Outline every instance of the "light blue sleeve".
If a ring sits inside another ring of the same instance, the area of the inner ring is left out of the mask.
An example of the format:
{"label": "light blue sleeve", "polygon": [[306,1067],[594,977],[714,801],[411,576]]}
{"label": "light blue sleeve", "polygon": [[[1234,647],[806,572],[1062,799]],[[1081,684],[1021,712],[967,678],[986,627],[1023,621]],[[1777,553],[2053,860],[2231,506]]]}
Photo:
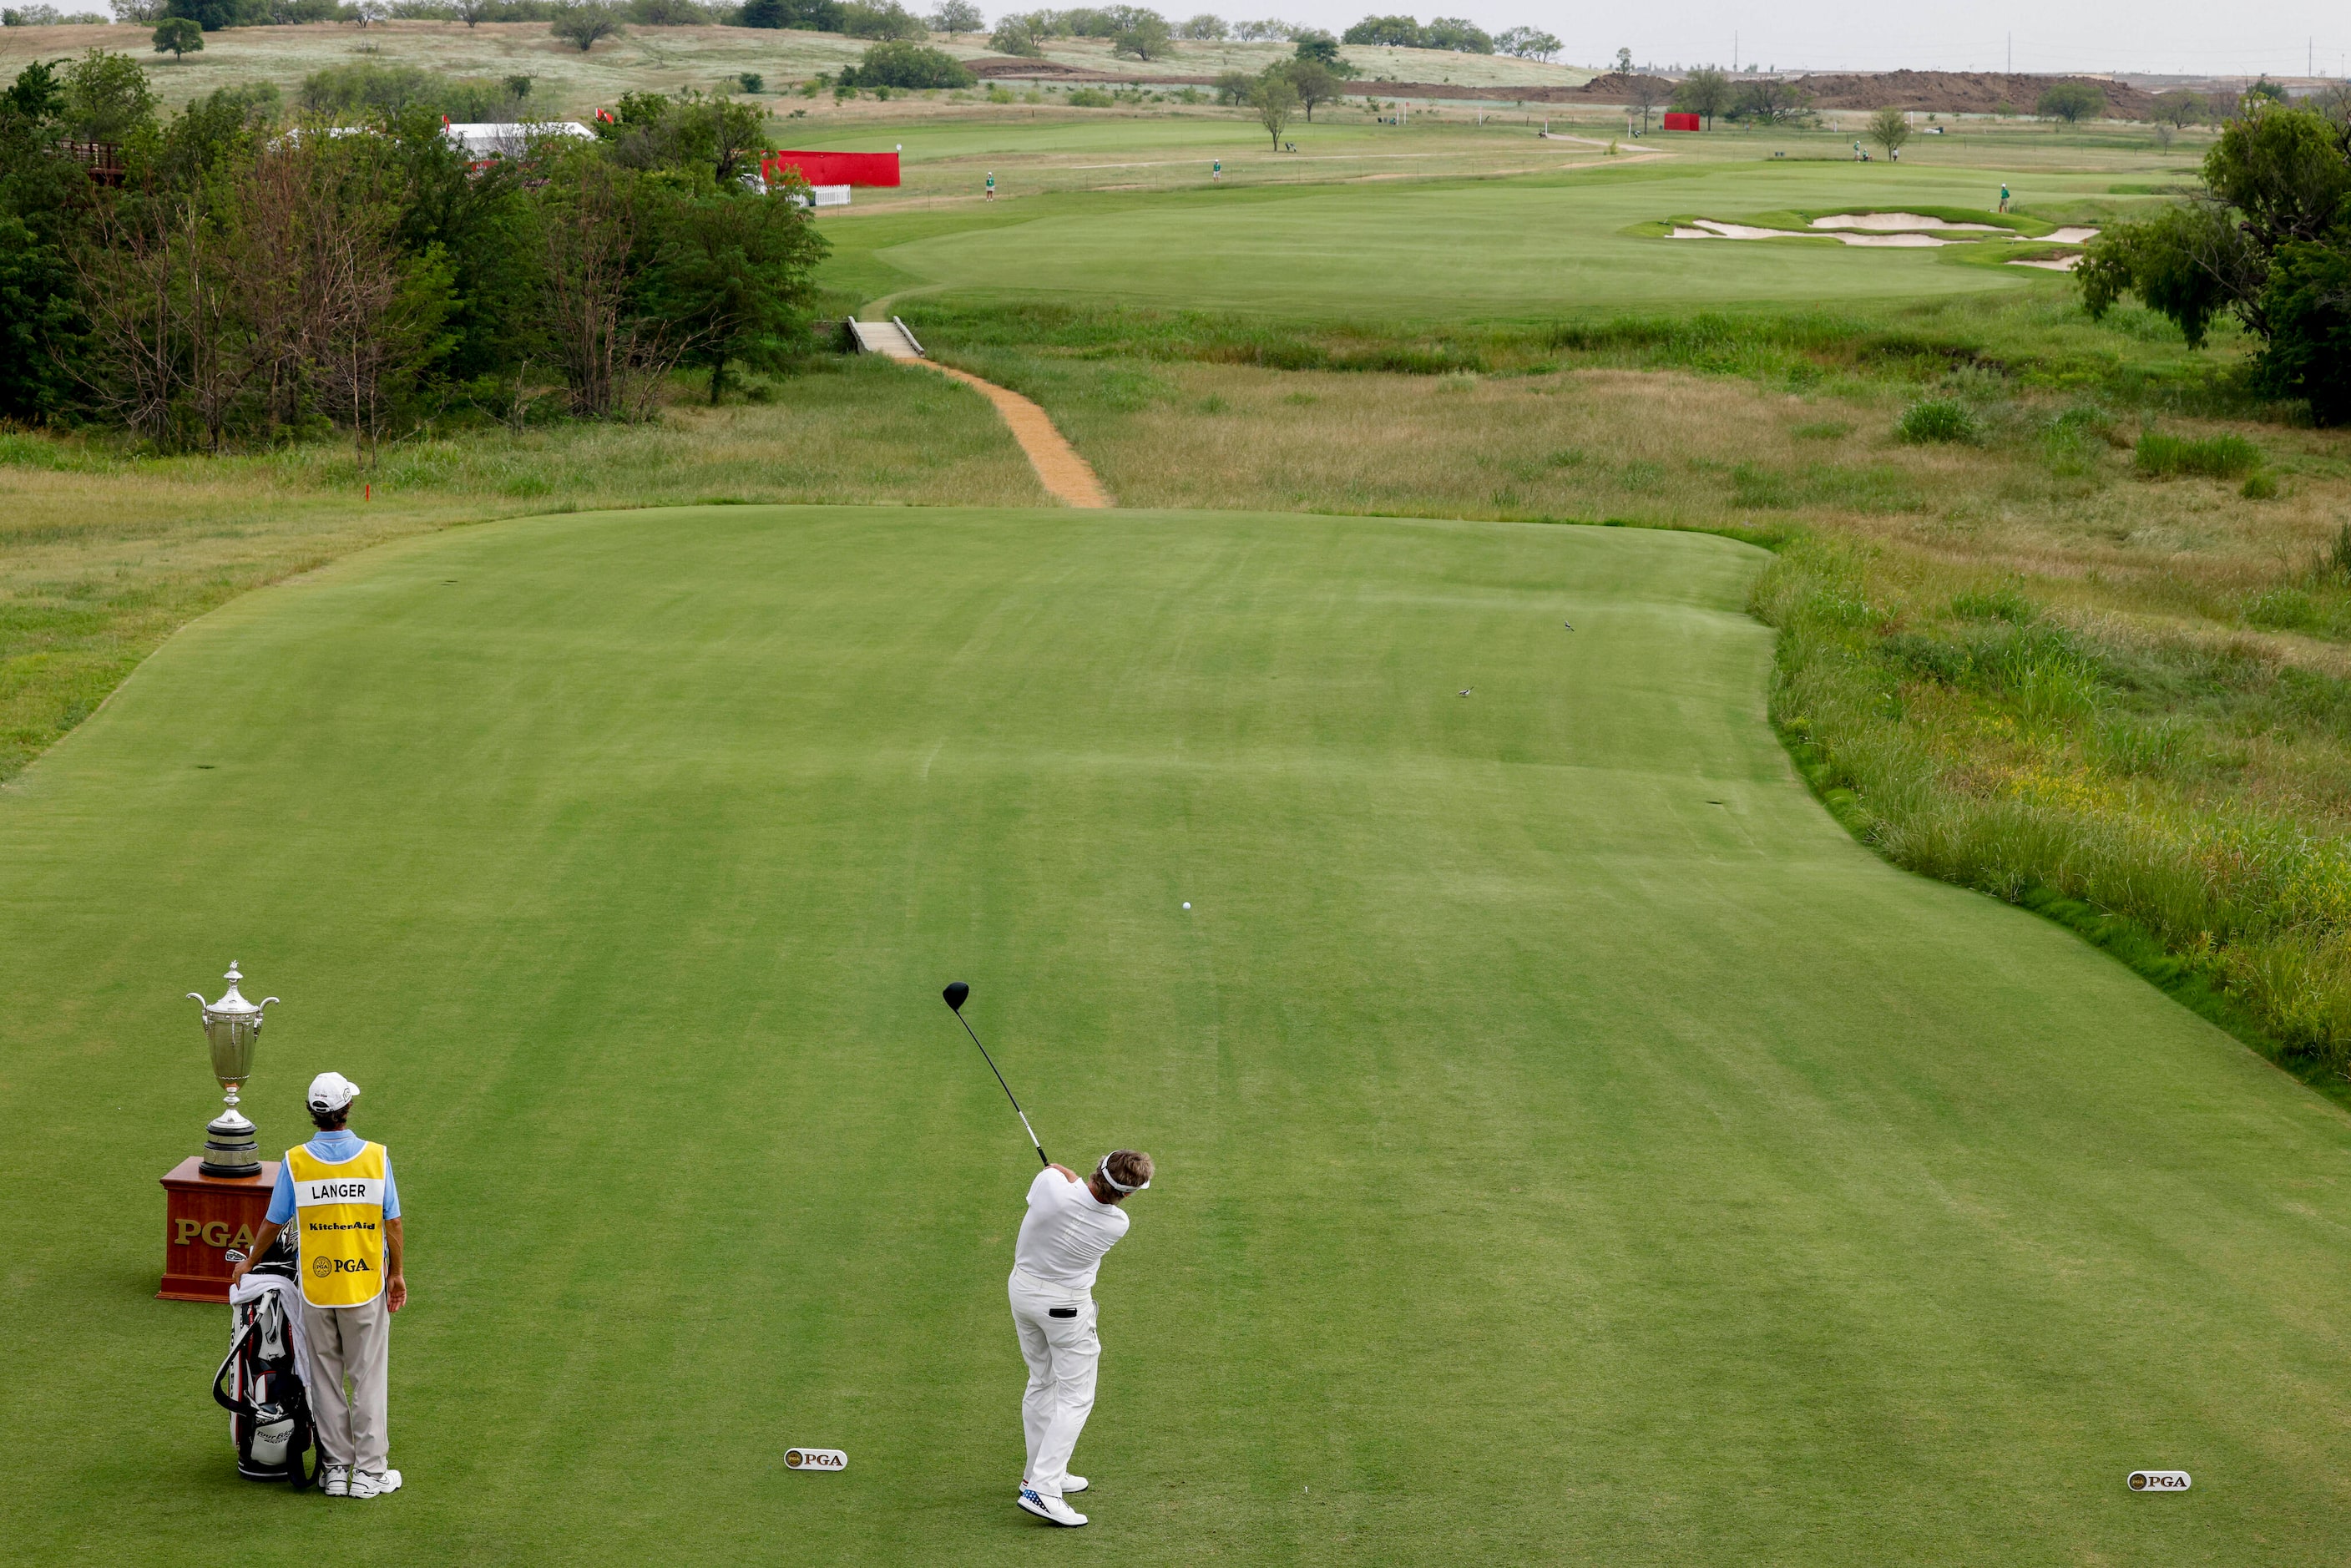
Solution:
{"label": "light blue sleeve", "polygon": [[401,1209],[391,1159],[387,1150],[385,1161],[383,1215],[386,1219],[397,1219],[401,1218]]}
{"label": "light blue sleeve", "polygon": [[295,1207],[291,1177],[285,1164],[281,1162],[266,1218],[266,1222],[283,1227],[294,1218]]}

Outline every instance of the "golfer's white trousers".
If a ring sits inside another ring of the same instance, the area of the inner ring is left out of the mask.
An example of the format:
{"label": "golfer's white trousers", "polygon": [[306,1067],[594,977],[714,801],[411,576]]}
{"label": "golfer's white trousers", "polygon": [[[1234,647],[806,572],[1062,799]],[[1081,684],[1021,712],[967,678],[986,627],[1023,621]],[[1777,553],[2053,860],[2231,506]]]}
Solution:
{"label": "golfer's white trousers", "polygon": [[1074,1448],[1093,1406],[1100,1353],[1095,1306],[1089,1292],[1053,1284],[1015,1268],[1008,1281],[1010,1307],[1029,1375],[1022,1406],[1027,1448],[1026,1482],[1042,1495],[1058,1497],[1061,1492]]}

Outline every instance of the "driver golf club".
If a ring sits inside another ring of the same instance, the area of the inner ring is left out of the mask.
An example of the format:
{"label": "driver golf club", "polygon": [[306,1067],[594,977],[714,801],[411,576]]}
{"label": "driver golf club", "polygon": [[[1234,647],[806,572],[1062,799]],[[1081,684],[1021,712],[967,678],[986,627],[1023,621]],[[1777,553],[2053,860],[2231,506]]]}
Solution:
{"label": "driver golf club", "polygon": [[1037,1151],[1041,1164],[1050,1166],[1049,1160],[1011,1090],[970,1025],[961,1013],[961,1009],[971,989],[965,982],[956,981],[946,985],[942,993],[943,998],[954,1012],[977,1048],[1002,1088]]}

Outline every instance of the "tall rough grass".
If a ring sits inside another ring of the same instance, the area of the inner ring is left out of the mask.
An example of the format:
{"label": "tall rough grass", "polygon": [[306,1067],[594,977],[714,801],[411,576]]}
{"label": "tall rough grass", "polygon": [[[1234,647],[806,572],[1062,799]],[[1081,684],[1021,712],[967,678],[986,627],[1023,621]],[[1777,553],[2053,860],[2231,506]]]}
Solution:
{"label": "tall rough grass", "polygon": [[[2022,904],[2052,893],[2124,918],[2157,942],[2178,967],[2227,996],[2292,1066],[2333,1074],[2351,1061],[2351,841],[2325,821],[2273,810],[2232,790],[2195,789],[2198,752],[2211,738],[2196,719],[2137,712],[2133,688],[2150,678],[2132,649],[2111,647],[2048,618],[2019,596],[1964,595],[1937,605],[1880,570],[1867,547],[1809,538],[1788,546],[1757,584],[1754,610],[1781,632],[1771,711],[1824,795],[1867,843],[1910,870]],[[2321,685],[2315,701],[2338,706],[2347,694]]]}

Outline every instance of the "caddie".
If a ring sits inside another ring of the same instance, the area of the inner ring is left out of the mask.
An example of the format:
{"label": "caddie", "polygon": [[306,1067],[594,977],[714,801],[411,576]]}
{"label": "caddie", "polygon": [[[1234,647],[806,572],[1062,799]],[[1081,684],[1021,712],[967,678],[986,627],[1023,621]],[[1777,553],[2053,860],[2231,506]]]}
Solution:
{"label": "caddie", "polygon": [[390,1316],[405,1305],[401,1211],[390,1158],[383,1145],[364,1142],[347,1129],[350,1107],[361,1090],[337,1071],[326,1071],[314,1078],[306,1098],[318,1134],[285,1154],[265,1226],[234,1278],[242,1278],[290,1222],[296,1226],[306,1343],[305,1384],[321,1455],[321,1491],[329,1497],[375,1498],[400,1489],[401,1473],[388,1468],[388,1350]]}
{"label": "caddie", "polygon": [[1072,1452],[1094,1403],[1100,1346],[1092,1291],[1101,1260],[1129,1228],[1124,1199],[1152,1184],[1153,1162],[1144,1153],[1122,1149],[1105,1155],[1094,1173],[1082,1180],[1067,1167],[1052,1164],[1030,1186],[1008,1285],[1011,1310],[1029,1375],[1022,1406],[1028,1459],[1017,1501],[1023,1510],[1061,1527],[1084,1526],[1088,1518],[1069,1507],[1064,1496],[1088,1490],[1088,1479],[1067,1472]]}

